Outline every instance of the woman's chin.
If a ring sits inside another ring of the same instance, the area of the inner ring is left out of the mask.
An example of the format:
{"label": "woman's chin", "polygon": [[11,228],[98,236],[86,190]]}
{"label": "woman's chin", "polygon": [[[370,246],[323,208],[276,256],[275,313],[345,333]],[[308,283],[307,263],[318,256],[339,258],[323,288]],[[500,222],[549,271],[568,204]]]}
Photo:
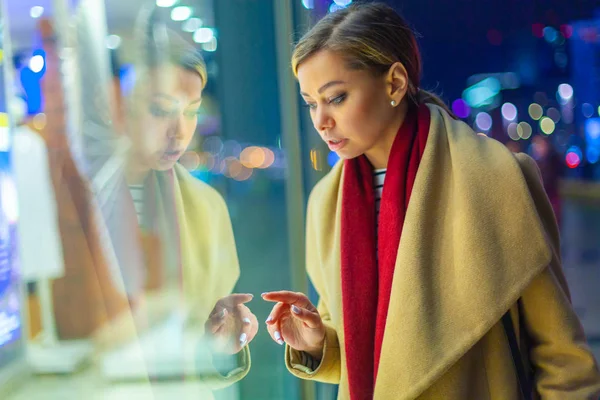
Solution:
{"label": "woman's chin", "polygon": [[340,159],[344,160],[348,160],[356,158],[363,154],[359,152],[343,149],[336,153]]}
{"label": "woman's chin", "polygon": [[159,160],[154,163],[154,164],[152,168],[153,170],[160,171],[166,171],[172,169],[177,162],[175,159],[175,161],[167,160]]}

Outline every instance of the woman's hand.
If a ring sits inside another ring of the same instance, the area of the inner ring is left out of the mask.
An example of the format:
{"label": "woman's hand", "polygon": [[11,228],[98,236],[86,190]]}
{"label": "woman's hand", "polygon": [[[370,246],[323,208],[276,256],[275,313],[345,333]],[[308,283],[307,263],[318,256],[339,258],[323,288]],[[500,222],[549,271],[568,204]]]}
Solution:
{"label": "woman's hand", "polygon": [[270,334],[274,341],[282,345],[285,341],[293,348],[299,351],[303,351],[309,354],[317,360],[321,360],[325,338],[325,327],[319,314],[316,308],[308,299],[305,294],[286,291],[263,293],[262,296],[264,300],[277,303],[273,308],[266,322]]}
{"label": "woman's hand", "polygon": [[232,294],[219,300],[216,304],[205,324],[205,332],[216,344],[215,352],[227,354],[235,354],[242,350],[245,346],[251,342],[258,332],[258,321],[256,317],[245,304],[253,299],[253,295],[249,294]]}

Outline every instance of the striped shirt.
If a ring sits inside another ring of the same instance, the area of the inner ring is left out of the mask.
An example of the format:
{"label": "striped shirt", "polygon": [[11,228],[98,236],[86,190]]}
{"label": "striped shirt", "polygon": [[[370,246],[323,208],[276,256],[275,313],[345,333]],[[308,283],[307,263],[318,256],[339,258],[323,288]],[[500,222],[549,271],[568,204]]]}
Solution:
{"label": "striped shirt", "polygon": [[380,210],[380,206],[382,195],[385,178],[386,173],[386,169],[375,169],[373,173],[375,196],[376,218],[376,228],[378,228],[379,214]]}
{"label": "striped shirt", "polygon": [[138,222],[140,224],[142,223],[142,219],[144,204],[144,185],[129,185],[129,189],[133,200],[137,216]]}

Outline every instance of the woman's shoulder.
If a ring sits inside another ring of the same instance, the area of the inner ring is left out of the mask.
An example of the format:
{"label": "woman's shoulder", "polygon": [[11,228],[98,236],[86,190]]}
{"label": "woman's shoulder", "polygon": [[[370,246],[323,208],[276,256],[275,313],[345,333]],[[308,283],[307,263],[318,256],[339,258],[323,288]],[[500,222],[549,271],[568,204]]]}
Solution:
{"label": "woman's shoulder", "polygon": [[212,209],[227,207],[225,201],[221,194],[213,187],[192,175],[186,168],[179,164],[175,164],[174,171],[183,196],[188,199],[193,200],[196,207],[201,206]]}
{"label": "woman's shoulder", "polygon": [[343,169],[343,161],[339,160],[327,174],[318,181],[311,191],[309,198],[309,204],[329,200],[333,196],[337,196],[337,195],[341,181]]}
{"label": "woman's shoulder", "polygon": [[518,162],[525,176],[529,176],[536,175],[539,177],[541,176],[539,168],[535,160],[530,156],[525,153],[514,153],[514,157]]}

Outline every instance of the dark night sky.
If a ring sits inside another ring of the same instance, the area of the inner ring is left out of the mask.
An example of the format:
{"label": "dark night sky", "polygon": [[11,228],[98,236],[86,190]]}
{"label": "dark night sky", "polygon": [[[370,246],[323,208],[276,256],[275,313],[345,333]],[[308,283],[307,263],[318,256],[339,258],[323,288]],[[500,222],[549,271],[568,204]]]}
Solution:
{"label": "dark night sky", "polygon": [[[386,2],[396,8],[421,35],[420,42],[423,55],[424,69],[423,88],[434,90],[450,101],[460,95],[465,86],[466,79],[472,74],[486,72],[504,72],[513,69],[519,47],[521,52],[536,51],[536,47],[544,44],[538,39],[533,37],[531,27],[535,23],[539,23],[557,28],[564,24],[583,19],[592,19],[595,9],[600,9],[600,0],[546,0],[542,1],[520,0],[387,0]],[[500,32],[502,36],[502,45],[494,46],[488,40],[487,35],[490,28]]]}

